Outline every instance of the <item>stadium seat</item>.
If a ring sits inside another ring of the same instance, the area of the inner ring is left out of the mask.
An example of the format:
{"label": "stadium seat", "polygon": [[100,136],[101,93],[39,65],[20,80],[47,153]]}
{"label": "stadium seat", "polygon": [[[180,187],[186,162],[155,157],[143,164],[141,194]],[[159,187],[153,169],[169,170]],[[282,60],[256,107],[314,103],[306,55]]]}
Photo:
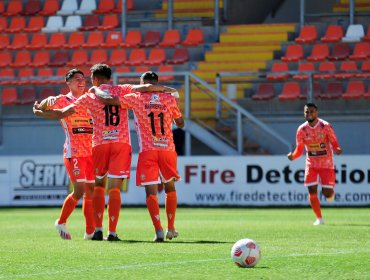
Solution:
{"label": "stadium seat", "polygon": [[[313,98],[315,99],[320,98],[321,92],[322,94],[322,89],[320,83],[313,83],[313,89],[312,87],[313,93]],[[303,90],[300,99],[307,99],[308,95],[308,90],[307,83],[305,83],[303,87]]]}
{"label": "stadium seat", "polygon": [[363,62],[361,68],[361,72],[357,74],[356,73],[356,77],[361,78],[370,78],[370,60],[368,60]]}
{"label": "stadium seat", "polygon": [[126,35],[125,41],[122,44],[122,46],[128,48],[132,48],[139,47],[140,44],[142,40],[142,36],[140,31],[128,31]]}
{"label": "stadium seat", "polygon": [[10,36],[9,36],[6,34],[0,34],[0,49],[3,50],[4,50],[10,46]]}
{"label": "stadium seat", "polygon": [[113,12],[114,8],[115,8],[115,4],[114,0],[100,0],[99,3],[98,7],[97,9],[93,11],[93,13],[98,14],[108,14],[112,12]]}
{"label": "stadium seat", "polygon": [[88,37],[86,43],[81,46],[84,48],[95,48],[100,47],[100,45],[104,42],[103,33],[102,31],[93,31],[88,34]]}
{"label": "stadium seat", "polygon": [[118,66],[124,65],[125,61],[127,60],[126,51],[123,49],[114,49],[110,52],[110,56],[108,61],[108,65],[114,66]]}
{"label": "stadium seat", "polygon": [[20,15],[23,9],[23,4],[22,0],[11,0],[13,1],[8,1],[8,5],[6,11],[3,12],[3,15],[6,16],[13,16]]}
{"label": "stadium seat", "polygon": [[115,68],[115,73],[127,73],[131,72],[130,68],[126,66],[120,66]]}
{"label": "stadium seat", "polygon": [[349,56],[350,59],[355,60],[366,60],[370,55],[370,43],[365,42],[361,42],[356,44],[352,55]]}
{"label": "stadium seat", "polygon": [[362,38],[363,41],[368,41],[369,43],[370,39],[370,26],[369,24],[366,35],[363,37]]}
{"label": "stadium seat", "polygon": [[25,48],[28,44],[28,37],[26,33],[17,33],[19,34],[15,34],[13,38],[12,44],[8,45],[8,49],[15,50],[21,49]]}
{"label": "stadium seat", "polygon": [[45,33],[34,33],[31,39],[31,42],[25,47],[28,49],[33,50],[40,49],[44,48],[47,44],[47,37]]}
{"label": "stadium seat", "polygon": [[49,84],[53,78],[54,76],[52,68],[51,68],[45,67],[47,68],[41,68],[37,70],[36,76],[34,80],[33,79],[33,84],[43,85],[44,84]]}
{"label": "stadium seat", "polygon": [[179,30],[167,30],[164,35],[163,39],[159,44],[160,47],[174,47],[179,44],[180,44],[181,40],[180,34]]}
{"label": "stadium seat", "polygon": [[159,44],[160,40],[160,33],[157,31],[147,31],[145,35],[143,40],[140,44],[141,47],[149,48],[150,47],[154,47]]}
{"label": "stadium seat", "polygon": [[4,69],[0,69],[0,85],[10,85],[14,83],[15,80],[16,82],[15,75],[14,69],[8,68],[2,68]]}
{"label": "stadium seat", "polygon": [[327,44],[317,44],[313,46],[311,54],[307,59],[309,61],[322,61],[326,59],[329,55],[329,48]]}
{"label": "stadium seat", "polygon": [[160,65],[158,68],[157,72],[159,73],[159,80],[160,82],[164,82],[171,81],[175,79],[175,76],[173,75],[163,75],[162,72],[174,72],[174,67],[171,65]]}
{"label": "stadium seat", "polygon": [[27,32],[31,32],[33,33],[40,32],[45,25],[44,17],[40,16],[34,16],[32,17],[31,17],[28,23],[27,27],[24,28],[24,31]]}
{"label": "stadium seat", "polygon": [[4,13],[5,9],[5,5],[3,0],[0,0],[0,15]]}
{"label": "stadium seat", "polygon": [[64,26],[60,28],[60,31],[65,32],[73,32],[79,30],[79,29],[82,25],[82,23],[81,16],[77,15],[71,15],[67,17],[66,21]]}
{"label": "stadium seat", "polygon": [[65,33],[61,32],[57,32],[59,33],[54,33],[50,35],[49,43],[48,44],[44,46],[44,48],[49,49],[58,49],[63,48],[63,47],[66,43],[66,37]]}
{"label": "stadium seat", "polygon": [[58,67],[63,66],[67,64],[69,60],[69,56],[67,52],[63,51],[57,51],[52,58],[49,63],[49,66],[54,67]]}
{"label": "stadium seat", "polygon": [[353,24],[348,26],[345,37],[342,38],[342,41],[345,42],[359,42],[364,35],[365,35],[364,32],[363,26],[360,24]]}
{"label": "stadium seat", "polygon": [[82,26],[79,29],[79,30],[84,31],[89,31],[97,29],[100,24],[100,22],[99,15],[87,15],[84,21]]}
{"label": "stadium seat", "polygon": [[204,35],[202,30],[200,29],[193,29],[189,31],[185,39],[181,44],[184,46],[197,46],[200,44],[204,43]]}
{"label": "stadium seat", "polygon": [[25,16],[33,16],[37,14],[38,14],[41,9],[41,5],[39,1],[40,0],[28,0],[30,1],[26,1],[25,5],[21,14]]}
{"label": "stadium seat", "polygon": [[334,77],[334,73],[336,72],[336,65],[334,64],[335,63],[330,61],[326,61],[319,64],[319,72],[321,72],[322,73],[315,74],[313,75],[314,79],[330,79]]}
{"label": "stadium seat", "polygon": [[341,97],[343,92],[342,85],[342,83],[340,82],[329,82],[326,87],[326,89],[320,96],[321,99],[337,99]]}
{"label": "stadium seat", "polygon": [[[52,82],[49,83],[54,84],[65,84],[65,75],[70,69],[70,67],[59,67],[58,69],[57,67],[56,76],[55,74],[56,79]],[[80,70],[82,69],[80,68],[79,68]]]}
{"label": "stadium seat", "polygon": [[342,38],[344,34],[343,35],[343,30],[342,26],[338,25],[329,25],[324,36],[324,37],[321,38],[321,41],[325,43],[334,42],[339,42]]}
{"label": "stadium seat", "polygon": [[92,51],[90,59],[88,60],[86,64],[90,66],[91,66],[98,63],[107,63],[108,59],[107,51],[103,49],[96,49]]}
{"label": "stadium seat", "polygon": [[101,46],[104,48],[119,48],[121,45],[123,41],[122,38],[122,33],[118,31],[110,31],[107,35],[105,41]]}
{"label": "stadium seat", "polygon": [[59,31],[59,29],[63,27],[63,20],[61,16],[50,16],[47,21],[46,25],[43,29],[42,27],[42,32],[50,33],[54,33]]}
{"label": "stadium seat", "polygon": [[15,33],[22,32],[26,26],[26,22],[25,17],[21,16],[16,16],[11,18],[8,28],[5,29],[5,32],[11,33]]}
{"label": "stadium seat", "polygon": [[75,50],[72,55],[71,60],[67,62],[66,66],[76,67],[84,65],[86,65],[88,61],[88,53],[86,50],[82,49],[77,49],[79,50]]}
{"label": "stadium seat", "polygon": [[155,48],[151,49],[147,60],[144,61],[144,64],[147,65],[160,65],[164,63],[166,59],[166,54],[165,49],[159,48]]}
{"label": "stadium seat", "polygon": [[278,97],[278,99],[282,101],[295,100],[301,98],[301,91],[300,84],[297,82],[286,82],[285,84],[284,82],[283,88],[281,93]]}
{"label": "stadium seat", "polygon": [[[152,70],[147,66],[137,66],[134,70],[134,72],[142,73]],[[135,78],[134,76],[134,80],[137,80],[136,76]]]}
{"label": "stadium seat", "polygon": [[36,99],[36,93],[34,88],[30,88],[26,87],[28,88],[22,88],[20,96],[18,98],[18,103],[22,105],[29,104],[33,103]]}
{"label": "stadium seat", "polygon": [[68,87],[64,86],[60,88],[59,93],[59,94],[64,95],[68,94],[70,91]]}
{"label": "stadium seat", "polygon": [[25,85],[34,83],[35,79],[35,77],[34,72],[32,68],[20,68],[17,76],[17,80],[12,84],[19,85]]}
{"label": "stadium seat", "polygon": [[73,15],[76,10],[78,10],[78,5],[77,0],[64,0],[61,7],[59,11],[57,11],[57,15],[64,16]]}
{"label": "stadium seat", "polygon": [[189,57],[189,52],[187,48],[176,48],[174,51],[172,58],[167,60],[167,63],[170,64],[182,64],[188,61],[190,56]]}
{"label": "stadium seat", "polygon": [[27,50],[25,50],[17,52],[15,58],[13,62],[10,66],[12,67],[16,67],[16,68],[20,67],[24,67],[28,66],[31,62],[32,61],[31,57],[31,53]]}
{"label": "stadium seat", "polygon": [[86,0],[82,0],[82,1],[78,10],[74,12],[76,13],[74,14],[81,15],[88,15],[92,13],[92,11],[96,9],[96,1]]}
{"label": "stadium seat", "polygon": [[285,56],[284,56],[280,59],[285,62],[289,62],[298,61],[304,58],[304,53],[302,45],[289,45],[287,48]]}
{"label": "stadium seat", "polygon": [[350,54],[350,49],[349,44],[345,43],[339,43],[334,45],[332,53],[328,58],[330,60],[345,60]]}
{"label": "stadium seat", "polygon": [[44,1],[44,5],[42,10],[39,13],[39,15],[44,16],[51,16],[56,14],[56,13],[59,9],[59,0],[46,0],[48,1]]}
{"label": "stadium seat", "polygon": [[4,87],[2,91],[2,105],[6,106],[15,105],[18,101],[17,91],[15,87]]}
{"label": "stadium seat", "polygon": [[11,65],[12,63],[12,57],[11,52],[5,51],[1,51],[0,54],[0,68],[7,67]]}
{"label": "stadium seat", "polygon": [[256,92],[252,97],[253,100],[269,100],[275,97],[275,89],[273,84],[269,83],[260,83],[257,88]]}
{"label": "stadium seat", "polygon": [[272,66],[271,72],[267,75],[267,79],[270,80],[283,80],[289,78],[290,75],[289,74],[288,64],[284,62],[275,62]]}
{"label": "stadium seat", "polygon": [[347,89],[345,93],[343,93],[342,98],[346,100],[353,99],[360,99],[365,93],[365,86],[364,81],[349,81],[348,84]]}
{"label": "stadium seat", "polygon": [[99,27],[98,25],[98,30],[113,30],[119,27],[119,19],[117,15],[115,14],[107,14],[109,15],[104,15],[104,17],[101,25]]}
{"label": "stadium seat", "polygon": [[145,49],[132,49],[130,53],[129,58],[126,62],[125,60],[125,64],[129,66],[135,66],[142,65],[144,62],[146,58],[146,56]]}
{"label": "stadium seat", "polygon": [[6,29],[8,25],[7,18],[5,17],[0,17],[0,32],[5,32],[5,28]]}
{"label": "stadium seat", "polygon": [[55,88],[51,88],[49,87],[47,88],[43,88],[39,94],[38,98],[36,99],[40,102],[45,99],[49,97],[50,96],[56,96],[57,94],[54,89]]}
{"label": "stadium seat", "polygon": [[302,44],[307,43],[312,43],[316,41],[318,37],[317,32],[316,26],[312,25],[306,25],[301,28],[299,36],[295,39],[295,42],[298,43]]}
{"label": "stadium seat", "polygon": [[339,69],[340,73],[337,73],[333,76],[337,79],[349,79],[355,77],[358,70],[356,62],[352,61],[346,61],[342,62]]}
{"label": "stadium seat", "polygon": [[364,98],[369,99],[370,97],[370,84],[368,87],[368,91],[364,93],[366,94],[363,95]]}
{"label": "stadium seat", "polygon": [[30,65],[32,67],[40,67],[48,65],[50,61],[50,55],[48,51],[37,51],[34,56],[33,60]]}
{"label": "stadium seat", "polygon": [[75,32],[71,33],[68,39],[68,41],[64,46],[64,48],[69,49],[73,49],[80,48],[85,42],[84,33],[80,32]]}
{"label": "stadium seat", "polygon": [[307,72],[313,72],[315,71],[315,67],[313,63],[311,62],[303,62],[299,64],[298,69],[298,73],[293,76],[293,79],[298,80],[306,80],[308,79],[308,75]]}
{"label": "stadium seat", "polygon": [[[117,1],[117,5],[116,6],[112,11],[113,13],[117,13],[121,14],[122,12],[122,1]],[[126,0],[127,11],[129,11],[133,10],[134,6],[133,0]]]}

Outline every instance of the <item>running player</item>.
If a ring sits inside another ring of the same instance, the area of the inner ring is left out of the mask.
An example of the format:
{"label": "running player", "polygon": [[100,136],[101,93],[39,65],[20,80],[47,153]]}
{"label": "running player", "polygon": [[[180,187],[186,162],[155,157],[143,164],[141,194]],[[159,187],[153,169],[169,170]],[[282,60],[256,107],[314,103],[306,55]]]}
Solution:
{"label": "running player", "polygon": [[[95,178],[92,163],[92,136],[93,130],[91,117],[84,108],[76,111],[76,115],[64,118],[60,120],[66,136],[64,147],[64,163],[71,182],[73,186],[73,191],[66,197],[59,218],[55,221],[55,226],[59,233],[61,239],[71,239],[71,235],[67,229],[66,223],[68,218],[72,213],[81,197],[83,196],[83,212],[85,217],[86,227],[84,239],[88,240],[92,238],[94,231],[94,223],[92,207],[92,199],[94,187],[94,180]],[[36,102],[34,108],[35,115],[46,118],[56,118],[51,111],[44,111],[48,109],[62,108],[72,103],[85,93],[85,87],[86,83],[84,73],[78,69],[71,69],[65,76],[65,81],[71,91],[65,95],[60,95],[56,97],[49,97],[45,99],[39,104]]]}
{"label": "running player", "polygon": [[342,154],[342,150],[338,143],[336,135],[331,125],[327,122],[318,118],[318,109],[316,105],[312,103],[307,103],[304,108],[304,115],[307,122],[304,123],[298,128],[296,136],[296,149],[288,154],[287,156],[290,161],[299,158],[302,154],[305,147],[306,150],[306,159],[305,178],[304,185],[308,188],[310,204],[316,216],[316,219],[313,225],[320,225],[324,223],[321,212],[320,203],[317,193],[318,184],[321,183],[322,187],[322,191],[329,203],[334,199],[335,174],[333,156],[333,151],[338,155]]}

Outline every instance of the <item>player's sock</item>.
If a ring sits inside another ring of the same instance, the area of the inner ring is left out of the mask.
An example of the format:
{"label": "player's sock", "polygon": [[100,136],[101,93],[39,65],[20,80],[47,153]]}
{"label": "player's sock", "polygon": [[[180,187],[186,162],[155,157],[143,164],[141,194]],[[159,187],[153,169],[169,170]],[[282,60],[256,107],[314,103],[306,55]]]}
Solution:
{"label": "player's sock", "polygon": [[159,230],[163,230],[160,219],[160,213],[158,201],[158,197],[155,195],[149,195],[146,199],[146,204],[154,226],[156,231]]}
{"label": "player's sock", "polygon": [[318,198],[317,194],[309,194],[309,200],[311,207],[313,210],[315,214],[318,219],[322,218],[320,204],[319,198]]}
{"label": "player's sock", "polygon": [[91,234],[94,233],[95,226],[94,219],[92,203],[92,198],[87,198],[85,194],[83,198],[83,203],[82,208],[83,206],[83,211],[85,219],[85,223],[86,227],[85,231],[87,234]]}
{"label": "player's sock", "polygon": [[177,195],[176,191],[172,191],[167,193],[166,194],[165,204],[166,210],[167,220],[168,226],[166,227],[170,230],[171,230],[175,229],[174,225],[176,212],[177,206]]}
{"label": "player's sock", "polygon": [[119,217],[121,206],[121,194],[119,189],[112,189],[110,190],[109,191],[108,212],[109,220],[109,232],[116,232],[116,229]]}
{"label": "player's sock", "polygon": [[101,228],[103,227],[102,223],[103,223],[104,212],[105,208],[105,192],[104,187],[97,186],[96,185],[94,189],[93,200],[93,211],[95,227]]}
{"label": "player's sock", "polygon": [[58,222],[58,224],[65,224],[68,218],[71,214],[75,208],[78,202],[78,199],[75,198],[72,193],[68,195],[64,201],[62,209]]}

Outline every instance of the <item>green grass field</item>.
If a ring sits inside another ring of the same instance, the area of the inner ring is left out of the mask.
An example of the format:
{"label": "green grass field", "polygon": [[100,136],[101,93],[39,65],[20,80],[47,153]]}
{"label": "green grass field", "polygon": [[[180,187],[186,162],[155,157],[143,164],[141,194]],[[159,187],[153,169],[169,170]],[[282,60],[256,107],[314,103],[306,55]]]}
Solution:
{"label": "green grass field", "polygon": [[[311,209],[239,209],[182,208],[178,209],[176,226],[180,234],[179,238],[163,243],[151,243],[154,233],[146,208],[130,208],[122,210],[118,229],[118,233],[123,242],[83,241],[84,225],[81,209],[76,209],[69,220],[68,226],[72,236],[72,241],[61,240],[57,234],[53,224],[59,213],[60,208],[33,208],[9,209],[0,209],[0,279],[370,279],[370,210],[365,208],[324,208],[323,213],[326,224],[318,227],[311,226],[314,219]],[[251,238],[257,241],[261,248],[263,257],[255,268],[245,269],[236,267],[231,260],[230,251],[234,242],[243,238]],[[162,219],[166,219],[162,209]]]}

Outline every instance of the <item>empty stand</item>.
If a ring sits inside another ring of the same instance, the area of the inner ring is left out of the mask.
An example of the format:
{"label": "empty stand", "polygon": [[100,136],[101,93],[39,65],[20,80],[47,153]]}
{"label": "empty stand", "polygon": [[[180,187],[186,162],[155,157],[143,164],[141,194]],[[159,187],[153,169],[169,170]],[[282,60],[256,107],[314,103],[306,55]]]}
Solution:
{"label": "empty stand", "polygon": [[281,93],[278,97],[278,99],[282,101],[293,100],[299,100],[297,99],[301,98],[301,91],[300,84],[297,82],[286,82],[285,84],[284,82],[283,88]]}
{"label": "empty stand", "polygon": [[113,30],[119,26],[119,20],[118,15],[114,14],[107,14],[109,15],[104,15],[104,17],[101,25],[99,27],[98,25],[98,30]]}
{"label": "empty stand", "polygon": [[127,59],[126,52],[124,49],[113,49],[110,54],[109,60],[108,61],[108,65],[114,66],[123,65]]}
{"label": "empty stand", "polygon": [[370,43],[364,42],[360,42],[362,43],[357,43],[355,46],[353,53],[349,58],[355,60],[363,60],[367,59],[370,55]]}
{"label": "empty stand", "polygon": [[31,17],[28,23],[27,27],[24,28],[24,31],[27,32],[33,32],[33,33],[41,31],[44,26],[45,26],[45,22],[44,17],[40,16],[34,16],[32,17]]}
{"label": "empty stand", "polygon": [[306,73],[312,72],[312,74],[315,70],[315,67],[313,63],[311,62],[303,62],[299,64],[298,69],[298,73],[292,77],[294,78],[292,79],[300,80],[304,80],[308,79],[308,74]]}
{"label": "empty stand", "polygon": [[25,48],[33,50],[40,49],[44,48],[47,44],[47,37],[45,33],[35,33],[32,35],[31,42]]}
{"label": "empty stand", "polygon": [[[122,1],[117,1],[117,5],[116,6],[112,11],[114,13],[120,13],[118,14],[122,13]],[[128,0],[126,1],[127,11],[131,11],[134,7],[134,0]]]}
{"label": "empty stand", "polygon": [[44,46],[47,49],[56,49],[63,48],[63,47],[66,43],[66,37],[65,33],[61,32],[57,32],[59,33],[54,33],[50,35],[50,39],[48,44]]}
{"label": "empty stand", "polygon": [[6,34],[0,34],[0,49],[3,50],[9,47],[10,45],[10,36],[9,36]]}
{"label": "empty stand", "polygon": [[31,54],[29,51],[25,50],[23,51],[21,51],[17,52],[13,63],[12,62],[11,67],[23,67],[28,66],[31,62]]}
{"label": "empty stand", "polygon": [[163,39],[159,44],[160,47],[174,47],[179,44],[180,44],[181,38],[179,30],[167,30],[164,35]]}
{"label": "empty stand", "polygon": [[15,79],[15,74],[14,69],[8,68],[2,68],[4,69],[0,69],[0,85],[10,85],[14,83]]}
{"label": "empty stand", "polygon": [[365,85],[363,81],[349,81],[348,84],[346,92],[342,95],[342,98],[347,100],[352,99],[358,99],[362,97],[365,93]]}
{"label": "empty stand", "polygon": [[39,15],[46,16],[51,16],[56,14],[56,13],[59,9],[59,0],[46,0],[48,1],[44,1],[44,5],[42,10],[39,13]]}
{"label": "empty stand", "polygon": [[187,48],[176,48],[174,51],[172,58],[167,60],[167,63],[170,64],[182,64],[188,61],[190,56],[189,57],[189,52]]}
{"label": "empty stand", "polygon": [[349,57],[350,53],[350,49],[349,44],[345,43],[337,43],[339,44],[335,44],[333,48],[332,53],[328,58],[330,59],[328,60],[344,60]]}
{"label": "empty stand", "polygon": [[73,15],[76,10],[78,10],[78,5],[77,0],[64,0],[60,9],[57,13],[57,15],[65,16],[69,15]]}
{"label": "empty stand", "polygon": [[84,48],[96,48],[98,47],[104,42],[103,33],[102,31],[96,31],[88,33],[88,37],[86,43],[81,46]]}
{"label": "empty stand", "polygon": [[57,51],[54,55],[49,63],[49,66],[54,67],[58,67],[66,65],[69,60],[69,56],[67,52],[63,51]]}
{"label": "empty stand", "polygon": [[8,2],[7,8],[3,13],[4,16],[13,16],[20,15],[23,9],[23,5],[22,0],[13,0]]}
{"label": "empty stand", "polygon": [[287,48],[287,50],[285,56],[281,58],[282,61],[287,62],[297,61],[302,59],[304,58],[304,54],[303,47],[300,45],[289,45]]}
{"label": "empty stand", "polygon": [[341,63],[339,71],[341,72],[339,73],[337,73],[333,76],[337,79],[349,79],[355,77],[358,70],[356,62],[352,61],[345,61]]}
{"label": "empty stand", "polygon": [[369,43],[370,39],[370,24],[367,29],[367,33],[366,34],[362,39],[364,41],[368,41]]}
{"label": "empty stand", "polygon": [[65,32],[73,32],[78,30],[82,25],[82,23],[81,16],[77,15],[71,15],[67,17],[66,21],[64,26],[60,28],[60,31]]}
{"label": "empty stand", "polygon": [[132,49],[130,53],[129,58],[125,63],[126,65],[131,66],[135,66],[142,65],[144,62],[146,58],[146,56],[145,49]]}
{"label": "empty stand", "polygon": [[13,40],[11,45],[8,45],[8,49],[15,50],[21,49],[25,48],[28,44],[28,37],[26,33],[19,33],[14,35]]}
{"label": "empty stand", "polygon": [[42,27],[42,32],[50,33],[54,33],[59,31],[59,29],[63,27],[63,18],[60,16],[50,16],[47,21],[46,25],[43,29]]}
{"label": "empty stand", "polygon": [[311,54],[307,59],[309,61],[321,61],[326,60],[329,55],[329,48],[327,44],[317,44],[313,46]]}
{"label": "empty stand", "polygon": [[84,21],[82,26],[79,29],[79,30],[84,31],[88,31],[97,29],[100,24],[100,20],[99,15],[87,15]]}
{"label": "empty stand", "polygon": [[268,74],[267,77],[268,80],[283,80],[289,78],[290,75],[289,74],[288,64],[284,62],[275,62],[272,66],[271,73]]}
{"label": "empty stand", "polygon": [[72,55],[71,60],[67,62],[67,66],[71,66],[76,67],[81,66],[87,64],[88,60],[88,53],[87,51],[82,49],[83,50],[75,50]]}
{"label": "empty stand", "polygon": [[[370,78],[370,60],[368,60],[363,62],[361,68],[361,72],[357,74],[356,73],[356,77],[361,78]],[[369,87],[370,89],[370,86]]]}
{"label": "empty stand", "polygon": [[34,72],[32,68],[20,68],[17,76],[17,80],[13,83],[16,85],[21,85],[32,84],[34,80]]}
{"label": "empty stand", "polygon": [[144,61],[144,64],[147,65],[160,65],[165,62],[166,58],[166,53],[164,49],[160,48],[153,48],[155,49],[151,49],[147,60]]}
{"label": "empty stand", "polygon": [[334,64],[335,63],[330,61],[326,61],[319,64],[319,72],[321,72],[322,73],[314,74],[314,78],[317,79],[330,79],[334,77],[334,73],[336,72],[336,65]]}
{"label": "empty stand", "polygon": [[259,84],[255,94],[252,97],[253,100],[269,100],[275,97],[275,89],[273,84],[269,83],[262,83],[260,84]]}
{"label": "empty stand", "polygon": [[49,84],[53,78],[53,72],[52,68],[40,68],[42,69],[38,69],[37,72],[35,79],[33,82],[35,84],[41,85],[45,84]]}
{"label": "empty stand", "polygon": [[17,33],[23,31],[23,30],[26,26],[26,22],[25,17],[19,16],[15,16],[10,19],[10,22],[8,28],[5,29],[6,32],[11,33]]}
{"label": "empty stand", "polygon": [[339,99],[342,95],[343,91],[341,82],[329,82],[326,87],[326,89],[320,96],[321,99]]}
{"label": "empty stand", "polygon": [[18,102],[18,98],[16,88],[14,87],[9,87],[11,88],[5,87],[2,91],[2,105],[7,106],[16,104]]}
{"label": "empty stand", "polygon": [[89,65],[91,66],[98,63],[107,63],[108,59],[107,51],[103,49],[96,49],[92,51],[91,56],[87,63],[87,65]]}
{"label": "empty stand", "polygon": [[317,32],[316,26],[312,25],[306,25],[301,28],[299,36],[295,39],[295,42],[302,44],[307,43],[312,43],[316,41],[318,37]]}
{"label": "empty stand", "polygon": [[0,0],[0,14],[3,14],[5,10],[5,5],[3,1],[4,0]]}
{"label": "empty stand", "polygon": [[41,101],[49,97],[50,96],[55,96],[57,95],[54,89],[55,88],[51,88],[47,87],[49,88],[43,88],[40,93],[37,99],[39,100],[37,101]]}
{"label": "empty stand", "polygon": [[338,25],[329,25],[324,36],[321,39],[321,41],[326,43],[333,42],[339,42],[342,38],[344,34],[343,35],[343,30],[342,26]]}
{"label": "empty stand", "polygon": [[26,104],[30,104],[34,102],[36,99],[36,93],[34,88],[22,88],[20,96],[18,98],[18,103],[22,105]]}
{"label": "empty stand", "polygon": [[203,43],[204,43],[204,35],[202,30],[200,29],[193,29],[189,31],[185,39],[181,44],[184,46],[197,46]]}
{"label": "empty stand", "polygon": [[6,51],[1,51],[0,54],[0,67],[7,67],[11,65],[12,63],[12,56],[10,52]]}
{"label": "empty stand", "polygon": [[364,32],[363,26],[360,24],[354,24],[348,26],[345,37],[342,38],[342,41],[345,42],[359,42],[364,35],[365,35]]}
{"label": "empty stand", "polygon": [[79,48],[85,43],[85,40],[84,33],[80,32],[74,32],[69,36],[68,41],[64,46],[64,48],[68,49],[72,49]]}
{"label": "empty stand", "polygon": [[160,65],[157,71],[159,75],[159,80],[160,82],[164,82],[171,81],[175,79],[174,75],[163,75],[162,72],[174,72],[174,67],[171,65]]}
{"label": "empty stand", "polygon": [[[322,93],[322,89],[320,83],[315,82],[314,84],[313,82],[312,92],[314,100],[315,99],[320,98],[320,96]],[[307,99],[308,95],[308,90],[307,83],[305,83],[303,87],[303,90],[300,99]]]}
{"label": "empty stand", "polygon": [[146,47],[146,48],[150,47],[154,47],[159,44],[160,40],[160,33],[157,31],[148,31],[145,35],[143,40],[140,44],[141,47]]}
{"label": "empty stand", "polygon": [[117,31],[110,31],[107,35],[105,41],[102,45],[103,48],[116,48],[120,47],[123,41],[121,32]]}
{"label": "empty stand", "polygon": [[98,8],[96,10],[92,11],[97,14],[108,14],[112,12],[113,12],[114,8],[115,8],[115,4],[114,0],[100,0],[99,3]]}
{"label": "empty stand", "polygon": [[21,14],[27,16],[33,16],[39,13],[41,9],[41,5],[39,1],[40,0],[31,0],[27,1]]}
{"label": "empty stand", "polygon": [[92,11],[96,9],[96,1],[86,0],[82,0],[81,4],[80,5],[78,10],[74,12],[76,13],[74,14],[83,15],[88,15],[92,13]]}
{"label": "empty stand", "polygon": [[31,67],[40,67],[48,65],[50,61],[50,55],[48,51],[44,50],[40,51],[37,51],[34,56],[33,60],[30,64]]}
{"label": "empty stand", "polygon": [[7,18],[5,17],[0,17],[0,32],[4,32],[8,25]]}
{"label": "empty stand", "polygon": [[126,35],[126,37],[123,43],[122,42],[122,46],[129,48],[139,47],[142,40],[142,36],[140,31],[128,31]]}

